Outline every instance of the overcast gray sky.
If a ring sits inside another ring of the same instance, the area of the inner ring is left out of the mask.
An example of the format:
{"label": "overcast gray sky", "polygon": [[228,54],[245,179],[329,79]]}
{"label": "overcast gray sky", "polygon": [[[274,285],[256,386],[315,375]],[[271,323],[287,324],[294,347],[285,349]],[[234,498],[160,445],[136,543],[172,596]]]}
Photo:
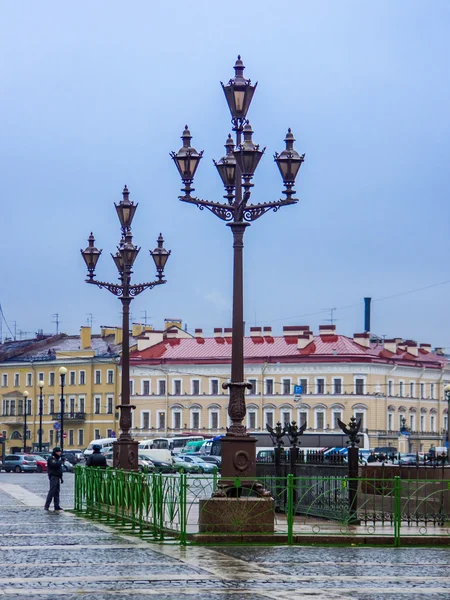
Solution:
{"label": "overcast gray sky", "polygon": [[[142,249],[136,263],[135,282],[155,276],[149,252],[161,230],[172,254],[166,268],[168,284],[144,293],[132,303],[133,321],[141,320],[144,310],[156,327],[167,317],[181,317],[190,329],[231,326],[231,232],[219,218],[178,201],[180,182],[168,151],[179,149],[182,128],[188,122],[196,149],[206,151],[194,184],[199,197],[220,200],[223,192],[211,158],[220,159],[231,122],[219,81],[231,78],[237,53],[242,54],[248,78],[260,81],[249,113],[256,142],[268,147],[255,176],[254,201],[268,201],[281,197],[281,180],[271,155],[282,150],[287,127],[293,128],[298,151],[307,155],[297,181],[299,204],[264,216],[247,230],[245,256],[245,317],[248,325],[311,325],[315,330],[330,314],[321,310],[336,307],[337,329],[346,335],[363,329],[362,297],[381,298],[450,280],[447,255],[449,250],[450,8],[449,0],[315,1],[291,0],[281,3],[265,0],[214,2],[83,0],[77,2],[5,0],[0,4],[0,78],[2,222],[2,268],[0,301],[9,324],[27,332],[55,330],[51,315],[59,312],[62,330],[74,334],[92,312],[95,326],[119,324],[120,302],[110,294],[84,283],[85,271],[79,251],[92,229],[103,253],[98,266],[98,278],[115,280],[115,268],[109,255],[120,239],[114,205],[126,183],[138,207],[132,232]],[[449,283],[373,303],[372,330],[380,335],[401,336],[450,347],[449,315],[450,287]]]}

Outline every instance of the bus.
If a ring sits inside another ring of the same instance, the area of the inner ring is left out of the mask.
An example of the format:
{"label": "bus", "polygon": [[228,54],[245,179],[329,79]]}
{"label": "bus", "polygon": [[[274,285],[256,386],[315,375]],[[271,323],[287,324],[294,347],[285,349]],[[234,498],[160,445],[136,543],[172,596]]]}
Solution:
{"label": "bus", "polygon": [[186,446],[188,442],[193,442],[204,441],[204,437],[199,435],[195,436],[187,436],[172,437],[163,437],[144,440],[139,442],[139,449],[167,449],[174,453],[179,453]]}
{"label": "bus", "polygon": [[[341,448],[347,448],[348,435],[338,432],[306,432],[298,438],[300,450],[324,450],[332,448],[336,449]],[[257,440],[256,448],[272,448],[274,445],[271,437],[268,432],[257,432],[249,434]],[[220,435],[213,438],[210,448],[210,455],[221,456],[221,441],[224,435]],[[359,449],[368,451],[370,447],[368,433],[359,433],[360,440]],[[284,435],[284,447],[287,451],[290,446],[288,436]]]}

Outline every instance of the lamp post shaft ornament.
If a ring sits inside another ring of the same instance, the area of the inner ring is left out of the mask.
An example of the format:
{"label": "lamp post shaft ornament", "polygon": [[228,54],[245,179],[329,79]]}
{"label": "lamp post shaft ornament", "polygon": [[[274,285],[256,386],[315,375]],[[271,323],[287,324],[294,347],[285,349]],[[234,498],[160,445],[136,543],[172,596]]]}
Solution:
{"label": "lamp post shaft ornament", "polygon": [[114,445],[114,466],[129,470],[138,470],[138,442],[132,440],[131,432],[132,420],[131,411],[136,408],[130,403],[129,329],[129,309],[131,301],[146,289],[151,289],[167,282],[164,278],[164,268],[171,252],[165,249],[162,234],[157,238],[157,247],[150,252],[156,267],[157,273],[155,281],[131,285],[132,267],[141,249],[134,245],[131,225],[138,205],[129,199],[129,189],[125,186],[122,193],[122,200],[115,206],[121,227],[121,239],[116,253],[112,257],[119,274],[119,283],[102,282],[95,279],[95,269],[102,251],[96,248],[93,233],[88,238],[88,246],[81,253],[88,269],[88,278],[86,282],[107,290],[120,299],[122,306],[122,350],[121,363],[122,367],[121,388],[121,403],[115,408],[120,409],[120,433],[118,441]]}
{"label": "lamp post shaft ornament", "polygon": [[232,128],[235,133],[235,141],[228,135],[225,145],[226,154],[214,164],[225,188],[224,202],[199,199],[192,195],[194,176],[203,154],[191,146],[192,137],[187,124],[181,137],[183,144],[179,151],[170,153],[183,182],[181,201],[196,205],[201,211],[205,208],[227,223],[233,235],[233,300],[231,382],[222,385],[230,391],[228,412],[231,423],[222,442],[222,477],[252,476],[256,474],[255,439],[250,437],[244,424],[246,412],[245,397],[246,389],[251,389],[251,385],[244,381],[243,266],[244,233],[251,223],[270,210],[277,211],[280,207],[294,204],[298,201],[294,196],[294,182],[305,156],[299,155],[293,146],[295,140],[290,128],[285,138],[286,149],[274,157],[283,179],[285,198],[263,203],[250,203],[253,185],[252,179],[265,150],[253,142],[253,130],[246,117],[257,85],[244,77],[244,65],[239,55],[234,67],[235,76],[222,86],[231,115]]}

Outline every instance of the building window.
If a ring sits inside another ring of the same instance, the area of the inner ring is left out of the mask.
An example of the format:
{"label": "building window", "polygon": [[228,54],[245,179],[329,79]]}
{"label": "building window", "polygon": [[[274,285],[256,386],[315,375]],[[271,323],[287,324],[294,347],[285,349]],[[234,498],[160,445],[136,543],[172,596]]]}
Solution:
{"label": "building window", "polygon": [[113,384],[114,382],[114,371],[112,370],[108,370],[107,373],[107,384]]}
{"label": "building window", "polygon": [[425,419],[424,415],[421,415],[420,418],[420,431],[423,432],[425,431]]}
{"label": "building window", "polygon": [[430,428],[431,432],[435,432],[435,417],[434,415],[430,415]]}
{"label": "building window", "polygon": [[411,431],[415,431],[415,416],[414,414],[410,414],[410,419],[409,426]]}
{"label": "building window", "polygon": [[340,411],[333,411],[333,429],[338,430],[340,430],[340,428],[338,424],[338,420],[341,420],[342,422],[342,412]]}
{"label": "building window", "polygon": [[210,426],[212,429],[217,430],[219,427],[219,413],[216,411],[211,411],[210,416]]}
{"label": "building window", "polygon": [[75,385],[76,383],[76,372],[74,371],[70,371],[69,374],[69,385]]}
{"label": "building window", "polygon": [[256,429],[256,413],[253,411],[249,412],[248,413],[248,428],[252,430]]}
{"label": "building window", "polygon": [[54,372],[50,372],[49,375],[49,385],[50,387],[54,387],[55,385],[55,374]]}
{"label": "building window", "polygon": [[364,379],[360,378],[356,378],[355,381],[355,394],[358,395],[363,395],[364,393]]}
{"label": "building window", "polygon": [[141,414],[141,427],[148,430],[150,427],[150,413],[147,411],[142,411]]}
{"label": "building window", "polygon": [[53,446],[54,442],[53,441],[54,436],[54,432],[51,428],[49,431],[49,442],[50,446]]}
{"label": "building window", "polygon": [[14,373],[14,385],[15,387],[19,387],[20,385],[20,375],[16,373],[15,375]]}
{"label": "building window", "polygon": [[302,411],[300,412],[299,413],[299,427],[305,425],[307,422],[307,412],[303,411]]}
{"label": "building window", "polygon": [[268,395],[273,395],[273,379],[266,379],[265,382],[266,388],[266,392],[264,392]]}
{"label": "building window", "polygon": [[166,381],[164,380],[159,380],[158,383],[158,394],[161,395],[165,395],[166,393]]}
{"label": "building window", "polygon": [[181,429],[181,412],[177,411],[174,411],[173,414],[173,425],[174,429]]}
{"label": "building window", "polygon": [[142,393],[145,397],[146,396],[150,395],[150,381],[148,380],[144,380],[142,383]]}
{"label": "building window", "polygon": [[433,398],[434,400],[435,396],[434,392],[435,386],[432,382],[430,385],[430,396],[432,400]]}
{"label": "building window", "polygon": [[55,409],[54,398],[52,397],[50,398],[49,399],[49,414],[51,414],[55,413]]}
{"label": "building window", "polygon": [[2,387],[7,387],[8,385],[8,375],[6,374],[2,374]]}
{"label": "building window", "polygon": [[271,427],[273,427],[274,423],[274,415],[273,411],[265,411],[265,424]]}
{"label": "building window", "polygon": [[85,413],[85,399],[86,398],[82,397],[80,398],[79,399],[79,410],[81,413]]}
{"label": "building window", "polygon": [[108,438],[112,438],[112,429],[107,429],[106,432],[106,437]]}
{"label": "building window", "polygon": [[361,418],[361,429],[362,431],[365,427],[365,413],[363,412],[355,412],[355,414],[356,424]]}
{"label": "building window", "polygon": [[74,444],[74,431],[75,430],[71,429],[69,431],[69,446],[73,446]]}
{"label": "building window", "polygon": [[130,396],[133,395],[134,395],[134,380],[130,380],[129,383],[130,392]]}
{"label": "building window", "polygon": [[388,413],[388,431],[393,431],[394,428],[393,423],[394,416],[392,413]]}
{"label": "building window", "polygon": [[256,395],[257,393],[257,380],[255,379],[249,379],[248,382],[252,385],[252,389],[247,391],[248,394],[251,395]]}
{"label": "building window", "polygon": [[325,379],[321,378],[320,378],[316,380],[316,393],[319,394],[324,394],[325,392]]}
{"label": "building window", "polygon": [[289,395],[291,392],[291,383],[290,379],[283,379],[282,382],[282,390],[283,395]]}
{"label": "building window", "polygon": [[23,416],[23,400],[18,400],[18,416]]}
{"label": "building window", "polygon": [[324,429],[325,419],[325,413],[322,411],[316,411],[315,414],[315,421],[316,419],[315,428],[318,429]]}
{"label": "building window", "polygon": [[393,383],[390,379],[390,381],[388,381],[388,396],[392,396],[393,394]]}
{"label": "building window", "polygon": [[404,396],[404,383],[405,382],[401,381],[399,383],[399,396],[402,397]]}
{"label": "building window", "polygon": [[219,383],[218,379],[211,379],[210,381],[211,391],[211,395],[218,395],[219,391]]}
{"label": "building window", "polygon": [[100,385],[101,383],[101,372],[100,370],[96,370],[95,373],[95,383],[96,385]]}
{"label": "building window", "polygon": [[299,379],[299,384],[302,388],[302,393],[303,395],[308,393],[308,383],[307,379]]}
{"label": "building window", "polygon": [[342,394],[342,379],[333,379],[333,393],[336,394]]}
{"label": "building window", "polygon": [[101,398],[99,397],[95,397],[94,400],[94,414],[100,414],[101,410]]}
{"label": "building window", "polygon": [[69,399],[69,412],[73,415],[75,412],[75,397],[74,399],[73,397]]}
{"label": "building window", "polygon": [[101,439],[100,436],[100,429],[94,429],[94,439]]}
{"label": "building window", "polygon": [[448,415],[444,415],[444,430],[447,431],[448,431]]}
{"label": "building window", "polygon": [[409,386],[410,388],[409,393],[410,391],[410,398],[414,398],[414,382],[410,382]]}
{"label": "building window", "polygon": [[198,380],[192,380],[192,394],[195,395],[199,395],[200,393],[200,381]]}
{"label": "building window", "polygon": [[81,449],[84,445],[84,431],[83,429],[79,429],[78,432],[78,444]]}
{"label": "building window", "polygon": [[192,429],[197,430],[200,428],[200,413],[197,411],[192,411],[191,415]]}
{"label": "building window", "polygon": [[16,414],[16,402],[15,400],[11,400],[10,405],[10,414],[11,416],[15,416]]}
{"label": "building window", "polygon": [[5,400],[4,398],[2,405],[2,415],[5,416],[9,416],[9,400]]}
{"label": "building window", "polygon": [[27,373],[26,380],[26,385],[27,387],[31,387],[32,385],[32,375],[31,373]]}
{"label": "building window", "polygon": [[291,420],[291,415],[290,411],[282,411],[282,425],[289,425]]}
{"label": "building window", "polygon": [[422,400],[425,396],[425,385],[424,383],[420,383],[420,397]]}
{"label": "building window", "polygon": [[106,409],[107,414],[112,414],[113,412],[113,397],[107,397],[107,405]]}
{"label": "building window", "polygon": [[86,375],[85,371],[80,371],[79,374],[79,381],[80,385],[85,385],[86,383]]}
{"label": "building window", "polygon": [[159,411],[158,414],[158,429],[165,429],[166,425],[165,424],[165,412]]}
{"label": "building window", "polygon": [[181,395],[181,380],[174,380],[173,383],[173,394],[176,395]]}

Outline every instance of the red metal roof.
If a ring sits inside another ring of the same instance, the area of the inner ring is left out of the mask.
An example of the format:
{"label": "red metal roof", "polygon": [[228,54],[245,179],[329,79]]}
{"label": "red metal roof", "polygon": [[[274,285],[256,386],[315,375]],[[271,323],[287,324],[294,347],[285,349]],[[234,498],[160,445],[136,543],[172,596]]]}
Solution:
{"label": "red metal roof", "polygon": [[[297,363],[320,362],[370,362],[424,366],[431,368],[442,368],[448,361],[444,357],[419,350],[417,357],[404,351],[399,350],[394,354],[384,349],[383,344],[371,343],[369,349],[354,342],[352,338],[341,335],[330,335],[313,336],[311,342],[304,348],[298,349],[297,336],[274,336],[248,337],[244,338],[244,356],[246,362],[293,362]],[[168,339],[141,351],[134,351],[129,358],[132,364],[188,363],[229,363],[231,359],[231,337]]]}

